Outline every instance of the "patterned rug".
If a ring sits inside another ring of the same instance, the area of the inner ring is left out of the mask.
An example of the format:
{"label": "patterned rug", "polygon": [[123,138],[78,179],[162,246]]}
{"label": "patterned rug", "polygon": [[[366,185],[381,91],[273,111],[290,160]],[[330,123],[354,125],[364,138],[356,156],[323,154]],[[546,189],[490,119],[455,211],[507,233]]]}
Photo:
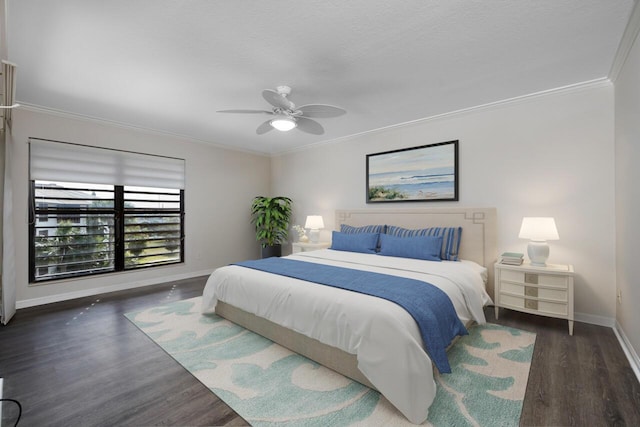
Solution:
{"label": "patterned rug", "polygon": [[[215,315],[201,315],[200,310],[201,298],[197,297],[137,312],[126,314],[127,318],[253,426],[340,426],[351,425],[374,426],[399,426],[413,425],[379,393],[284,348],[260,336]],[[518,426],[536,334],[493,324],[470,327],[470,334],[459,339],[448,352],[453,374],[436,375],[437,394],[425,426]]]}

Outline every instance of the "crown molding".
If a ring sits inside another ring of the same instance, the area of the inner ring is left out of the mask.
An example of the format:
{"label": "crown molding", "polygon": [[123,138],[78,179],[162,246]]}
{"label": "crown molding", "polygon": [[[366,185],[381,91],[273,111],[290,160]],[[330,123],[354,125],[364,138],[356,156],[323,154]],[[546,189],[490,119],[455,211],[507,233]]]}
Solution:
{"label": "crown molding", "polygon": [[428,117],[405,122],[319,142],[273,153],[268,153],[235,147],[194,138],[189,136],[107,120],[91,116],[83,115],[21,102],[21,109],[33,112],[53,115],[60,117],[96,123],[154,135],[174,137],[193,143],[203,144],[212,147],[267,157],[276,157],[292,153],[304,151],[326,145],[349,141],[362,136],[384,132],[391,130],[438,120],[501,107],[508,105],[526,102],[542,97],[553,96],[599,88],[609,87],[613,84],[609,78],[601,78],[593,80],[569,85],[493,102],[457,110]]}
{"label": "crown molding", "polygon": [[616,82],[634,44],[640,31],[640,3],[638,0],[634,0],[634,6],[631,12],[630,17],[620,42],[611,68],[609,74],[609,79],[614,83]]}
{"label": "crown molding", "polygon": [[205,145],[208,147],[212,147],[232,151],[239,152],[266,157],[269,157],[269,154],[259,151],[250,150],[205,140],[195,138],[191,136],[129,124],[121,122],[112,121],[92,116],[84,115],[32,104],[17,101],[20,105],[20,109],[36,113],[44,114],[102,125],[115,127],[132,131],[148,134],[167,137],[177,138],[187,142]]}
{"label": "crown molding", "polygon": [[508,105],[528,102],[541,97],[553,96],[579,92],[599,88],[611,87],[612,83],[610,79],[606,77],[569,85],[502,100],[461,109],[428,117],[405,122],[375,129],[329,140],[322,141],[315,143],[272,154],[272,157],[298,152],[304,151],[325,145],[338,143],[348,141],[366,135],[374,134],[413,125],[426,123],[438,120],[502,107]]}

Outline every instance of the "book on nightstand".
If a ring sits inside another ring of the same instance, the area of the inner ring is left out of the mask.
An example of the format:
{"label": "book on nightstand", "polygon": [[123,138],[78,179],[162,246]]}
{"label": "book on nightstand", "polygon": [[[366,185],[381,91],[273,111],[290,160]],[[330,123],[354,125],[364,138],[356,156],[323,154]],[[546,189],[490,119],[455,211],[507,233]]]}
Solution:
{"label": "book on nightstand", "polygon": [[515,252],[504,252],[501,256],[500,262],[501,264],[512,265],[519,265],[523,264],[524,254]]}

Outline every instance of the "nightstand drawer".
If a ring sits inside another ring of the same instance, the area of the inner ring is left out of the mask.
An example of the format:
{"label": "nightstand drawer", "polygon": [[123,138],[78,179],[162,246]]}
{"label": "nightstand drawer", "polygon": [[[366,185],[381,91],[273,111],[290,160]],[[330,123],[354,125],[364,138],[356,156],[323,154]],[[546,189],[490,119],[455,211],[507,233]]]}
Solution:
{"label": "nightstand drawer", "polygon": [[559,302],[557,303],[526,298],[503,294],[500,297],[501,306],[508,308],[532,310],[541,313],[546,313],[548,314],[566,316],[568,313],[568,304]]}
{"label": "nightstand drawer", "polygon": [[555,303],[543,301],[538,301],[538,311],[542,313],[546,313],[565,316],[568,315],[568,305],[565,303]]}
{"label": "nightstand drawer", "polygon": [[500,288],[501,293],[503,292],[522,296],[537,297],[535,298],[549,299],[561,302],[568,302],[568,294],[566,289],[560,289],[544,288],[536,286],[529,286],[517,283],[507,282],[502,282]]}
{"label": "nightstand drawer", "polygon": [[501,280],[506,281],[510,281],[525,284],[535,284],[563,288],[567,289],[568,283],[568,277],[565,276],[526,272],[507,270],[502,270],[501,275]]}
{"label": "nightstand drawer", "polygon": [[[525,308],[525,304],[526,300],[524,297],[520,297],[508,295],[501,295],[500,297],[501,305],[505,307],[510,307],[520,309]],[[531,303],[529,303],[527,308],[534,309]],[[528,300],[531,301],[536,301],[534,300]]]}

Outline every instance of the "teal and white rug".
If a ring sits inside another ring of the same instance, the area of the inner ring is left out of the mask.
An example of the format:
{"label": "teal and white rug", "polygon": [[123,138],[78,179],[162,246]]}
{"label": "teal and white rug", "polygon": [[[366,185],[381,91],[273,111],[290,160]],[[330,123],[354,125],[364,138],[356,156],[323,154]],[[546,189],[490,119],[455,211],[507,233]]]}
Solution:
{"label": "teal and white rug", "polygon": [[[215,315],[201,315],[200,310],[201,298],[197,297],[137,312],[126,314],[127,318],[253,426],[343,426],[350,425],[373,426],[399,426],[412,424],[378,393],[245,329]],[[448,352],[453,374],[436,375],[437,394],[425,425],[444,426],[518,426],[535,340],[535,334],[493,324],[470,327],[470,335],[460,338]]]}

